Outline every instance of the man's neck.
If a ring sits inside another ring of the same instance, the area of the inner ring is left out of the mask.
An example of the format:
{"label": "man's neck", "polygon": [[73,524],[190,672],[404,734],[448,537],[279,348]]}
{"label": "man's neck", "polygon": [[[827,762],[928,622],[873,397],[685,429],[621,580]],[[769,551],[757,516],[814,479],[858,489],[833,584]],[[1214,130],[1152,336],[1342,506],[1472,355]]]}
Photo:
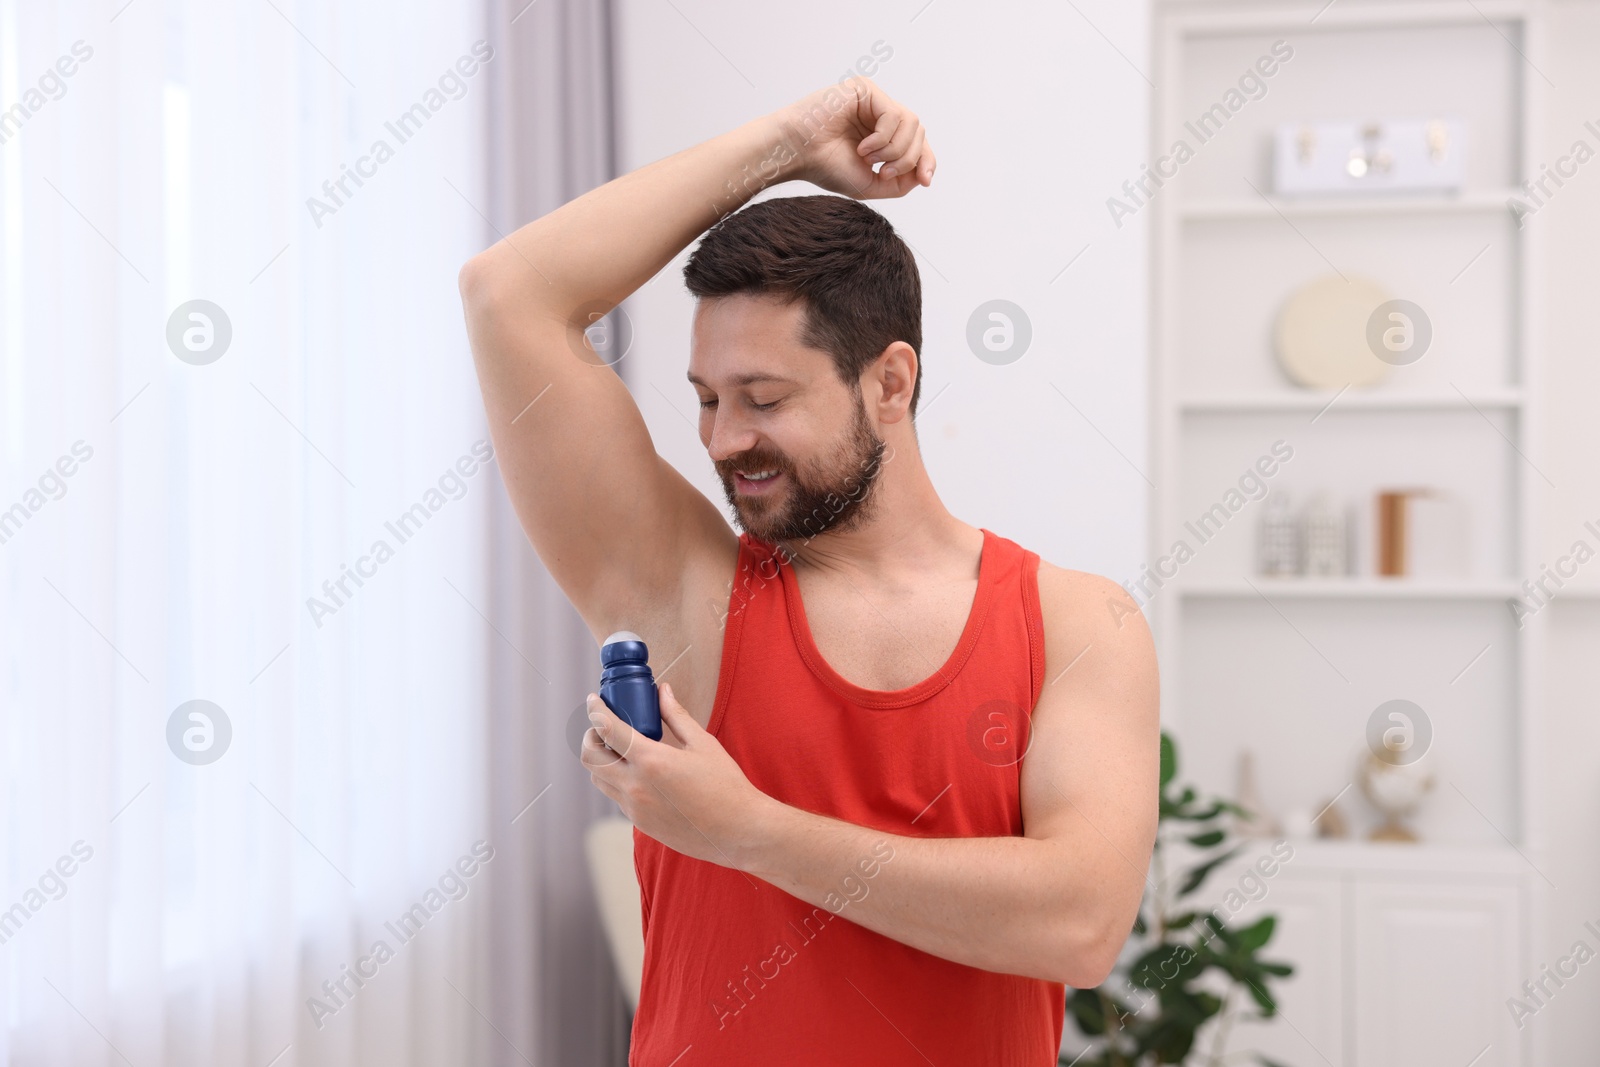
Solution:
{"label": "man's neck", "polygon": [[982,544],[981,532],[953,516],[941,501],[914,446],[899,448],[885,464],[860,519],[840,529],[829,529],[805,541],[787,542],[783,546],[799,570],[833,571],[873,579],[919,573],[948,573],[974,564]]}

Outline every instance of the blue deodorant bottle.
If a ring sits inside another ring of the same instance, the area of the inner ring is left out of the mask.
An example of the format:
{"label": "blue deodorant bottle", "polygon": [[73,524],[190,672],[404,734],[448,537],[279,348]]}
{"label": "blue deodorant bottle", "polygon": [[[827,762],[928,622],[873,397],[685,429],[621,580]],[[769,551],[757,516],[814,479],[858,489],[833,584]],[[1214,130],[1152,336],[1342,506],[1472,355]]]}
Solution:
{"label": "blue deodorant bottle", "polygon": [[658,691],[648,661],[648,650],[644,641],[636,634],[629,631],[618,631],[607,638],[600,651],[602,667],[599,695],[610,708],[640,733],[659,742],[662,736]]}

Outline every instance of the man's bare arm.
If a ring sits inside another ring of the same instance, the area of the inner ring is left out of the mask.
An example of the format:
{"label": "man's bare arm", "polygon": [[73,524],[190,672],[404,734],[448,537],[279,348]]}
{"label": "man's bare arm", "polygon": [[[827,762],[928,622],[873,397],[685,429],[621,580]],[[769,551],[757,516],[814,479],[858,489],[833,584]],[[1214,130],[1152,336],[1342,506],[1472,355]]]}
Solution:
{"label": "man's bare arm", "polygon": [[[933,162],[914,117],[865,80],[858,85],[832,88],[614,180],[521,228],[472,259],[461,271],[460,284],[470,339],[502,475],[525,531],[547,567],[597,635],[676,609],[679,581],[700,561],[731,550],[733,535],[717,508],[658,456],[639,411],[620,380],[585,343],[584,330],[655,274],[722,214],[735,210],[764,185],[801,177],[855,197],[896,196],[930,180]],[[915,169],[899,176],[873,175],[870,165],[882,159]]]}

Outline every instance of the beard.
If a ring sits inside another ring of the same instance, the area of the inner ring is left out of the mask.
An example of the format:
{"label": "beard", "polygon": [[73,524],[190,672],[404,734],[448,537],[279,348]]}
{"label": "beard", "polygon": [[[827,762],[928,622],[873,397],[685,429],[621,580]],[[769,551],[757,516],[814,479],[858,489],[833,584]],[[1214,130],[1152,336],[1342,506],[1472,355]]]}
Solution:
{"label": "beard", "polygon": [[[872,493],[883,463],[886,443],[875,435],[858,395],[853,425],[829,456],[801,468],[780,453],[757,447],[714,464],[737,525],[756,539],[773,544],[807,541],[825,531],[844,531],[858,527],[872,515],[874,499]],[[732,478],[735,471],[744,472],[774,470],[785,476],[785,484],[776,494],[758,496],[738,495]]]}

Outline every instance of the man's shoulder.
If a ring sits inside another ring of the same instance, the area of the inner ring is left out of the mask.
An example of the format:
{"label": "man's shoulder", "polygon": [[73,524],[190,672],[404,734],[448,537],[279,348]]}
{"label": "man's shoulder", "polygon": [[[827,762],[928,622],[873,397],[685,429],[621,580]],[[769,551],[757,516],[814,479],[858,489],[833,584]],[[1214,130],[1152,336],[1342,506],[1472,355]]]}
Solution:
{"label": "man's shoulder", "polygon": [[1060,611],[1069,613],[1080,612],[1092,604],[1104,612],[1107,599],[1127,604],[1137,610],[1137,604],[1125,588],[1110,578],[1096,573],[1059,566],[1041,557],[1038,566],[1038,580],[1041,602],[1049,601]]}
{"label": "man's shoulder", "polygon": [[992,534],[1011,543],[1020,553],[1037,557],[1036,583],[1041,613],[1047,639],[1060,641],[1082,636],[1092,637],[1095,631],[1120,630],[1130,621],[1137,621],[1142,627],[1145,621],[1137,600],[1121,585],[1108,577],[1092,572],[1063,567],[1046,560],[1040,553],[1002,535]]}
{"label": "man's shoulder", "polygon": [[1037,580],[1046,647],[1047,679],[1055,677],[1095,645],[1125,644],[1130,636],[1140,643],[1148,642],[1149,628],[1137,602],[1120,584],[1101,574],[1058,566],[1040,557]]}

